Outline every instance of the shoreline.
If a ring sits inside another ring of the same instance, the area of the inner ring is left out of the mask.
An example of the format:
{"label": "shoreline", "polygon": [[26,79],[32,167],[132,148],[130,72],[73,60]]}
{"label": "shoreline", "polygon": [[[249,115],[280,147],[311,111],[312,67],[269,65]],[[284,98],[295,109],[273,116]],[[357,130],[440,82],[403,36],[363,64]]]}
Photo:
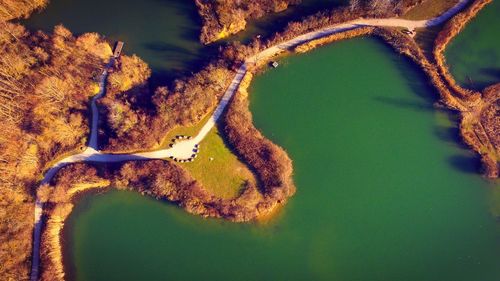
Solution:
{"label": "shoreline", "polygon": [[[248,186],[238,198],[231,200],[224,200],[207,195],[202,186],[194,179],[188,182],[178,183],[173,189],[166,193],[143,186],[140,182],[117,173],[116,168],[106,169],[105,176],[111,178],[106,186],[127,186],[131,189],[158,199],[171,201],[191,213],[208,217],[220,217],[239,222],[253,220],[270,213],[278,207],[285,204],[286,200],[294,194],[295,190],[292,177],[291,161],[284,150],[264,137],[253,125],[251,114],[248,108],[247,89],[251,82],[253,73],[272,59],[276,54],[288,51],[282,49],[269,56],[261,58],[245,72],[235,90],[236,94],[228,104],[228,109],[223,117],[224,129],[229,141],[239,155],[244,157],[246,163],[258,171],[260,180],[265,173],[260,173],[267,167],[258,162],[263,159],[253,154],[244,146],[249,140],[255,144],[266,146],[276,154],[276,163],[283,165],[283,169],[274,172],[281,180],[263,186],[261,191],[257,186]],[[349,29],[314,39],[290,47],[298,53],[308,51],[325,44],[340,40],[366,35],[377,36],[390,45],[395,51],[408,57],[426,74],[448,108],[463,112],[471,108],[461,99],[469,97],[457,97],[457,91],[445,82],[445,74],[439,72],[439,67],[426,59],[421,50],[416,44],[411,44],[412,39],[400,32],[384,27],[370,27]],[[42,253],[53,253],[45,256],[48,260],[42,260],[42,280],[54,280],[54,275],[43,277],[50,272],[56,272],[56,277],[64,281],[64,270],[60,240],[65,221],[71,212],[72,206],[67,214],[56,215],[56,208],[47,210],[47,224],[43,231],[42,248]],[[169,161],[159,160],[137,161],[133,159],[125,159],[126,162],[121,162],[121,167],[130,165],[134,167],[152,165],[146,163],[155,163],[157,167],[168,167],[180,173],[188,173]],[[75,166],[82,165],[93,168],[90,164],[69,163],[56,173],[58,177]],[[470,5],[482,5],[479,10],[492,0],[477,0]],[[86,192],[102,186],[94,186],[90,185],[77,192]],[[242,133],[239,123],[244,123],[251,133]],[[186,194],[186,186],[195,187],[194,194],[191,189]],[[57,232],[59,238],[55,240],[53,232]],[[76,193],[70,194],[72,200]],[[57,204],[74,204],[66,202]],[[154,168],[148,168],[149,172]],[[56,182],[54,189],[58,186]],[[463,134],[462,139],[466,140]],[[462,124],[464,119],[462,115]]]}
{"label": "shoreline", "polygon": [[[137,161],[111,165],[95,166],[85,163],[71,164],[61,169],[52,186],[46,185],[38,192],[45,193],[46,199],[43,218],[45,225],[42,231],[41,252],[40,280],[64,280],[65,274],[63,247],[61,241],[66,221],[78,199],[81,195],[99,190],[127,190],[139,193],[144,196],[148,196],[158,200],[167,201],[177,205],[193,215],[199,215],[203,217],[220,218],[236,222],[241,222],[267,216],[275,211],[282,203],[260,193],[255,186],[248,186],[240,197],[233,199],[221,199],[209,194],[200,184],[179,166],[163,160],[155,160],[153,161]],[[142,182],[153,169],[155,176],[153,187],[149,181]]]}

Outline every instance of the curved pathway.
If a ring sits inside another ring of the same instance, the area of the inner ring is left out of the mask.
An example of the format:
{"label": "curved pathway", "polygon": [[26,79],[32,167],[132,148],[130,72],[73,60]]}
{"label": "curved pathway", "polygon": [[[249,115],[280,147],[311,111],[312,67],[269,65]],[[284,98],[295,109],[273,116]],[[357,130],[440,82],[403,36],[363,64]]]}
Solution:
{"label": "curved pathway", "polygon": [[[114,64],[114,58],[111,58],[100,78],[99,85],[101,91],[91,100],[92,120],[88,147],[84,152],[64,158],[52,166],[46,173],[40,185],[47,184],[60,168],[70,163],[83,162],[119,162],[133,160],[165,159],[171,157],[182,159],[188,159],[192,154],[196,144],[200,143],[214,126],[238,88],[247,71],[249,66],[254,65],[260,60],[264,60],[294,46],[329,35],[365,26],[384,27],[402,27],[411,30],[438,25],[446,21],[463,8],[471,0],[460,0],[455,6],[440,16],[432,19],[415,21],[397,18],[375,19],[358,19],[327,27],[301,35],[289,40],[266,49],[251,57],[247,58],[244,64],[238,69],[236,74],[220,101],[214,112],[196,136],[189,140],[185,140],[177,143],[171,148],[132,154],[106,154],[98,151],[98,124],[99,116],[96,101],[104,95],[108,70]],[[41,237],[43,204],[37,196],[35,207],[34,218],[35,224],[33,238],[32,270],[30,280],[37,281],[40,259],[40,247]]]}

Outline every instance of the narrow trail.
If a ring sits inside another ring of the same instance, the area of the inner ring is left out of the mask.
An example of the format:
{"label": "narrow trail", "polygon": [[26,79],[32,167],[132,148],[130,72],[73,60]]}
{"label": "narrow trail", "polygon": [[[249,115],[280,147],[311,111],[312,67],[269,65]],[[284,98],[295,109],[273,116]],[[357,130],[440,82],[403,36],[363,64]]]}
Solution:
{"label": "narrow trail", "polygon": [[[213,113],[195,137],[177,143],[171,148],[147,152],[128,154],[111,154],[101,153],[98,149],[98,128],[99,114],[96,102],[105,94],[106,83],[109,68],[114,64],[115,58],[111,58],[100,78],[99,85],[99,93],[92,98],[91,103],[92,119],[88,146],[86,150],[81,153],[66,157],[53,165],[45,174],[40,184],[48,184],[59,169],[70,163],[83,162],[118,162],[134,160],[141,160],[164,159],[171,157],[182,159],[188,159],[192,154],[196,144],[200,143],[215,125],[233,96],[236,92],[249,67],[256,64],[260,60],[265,60],[285,50],[303,43],[333,34],[366,26],[381,27],[402,27],[410,30],[438,25],[446,21],[463,8],[471,0],[460,0],[456,5],[438,17],[427,20],[414,21],[397,18],[373,19],[358,19],[327,27],[301,35],[266,49],[251,57],[247,58],[244,64],[238,69],[236,74]],[[39,276],[41,234],[42,230],[42,222],[43,204],[38,196],[35,205],[34,218],[35,224],[33,238],[32,265],[30,280],[37,281]]]}

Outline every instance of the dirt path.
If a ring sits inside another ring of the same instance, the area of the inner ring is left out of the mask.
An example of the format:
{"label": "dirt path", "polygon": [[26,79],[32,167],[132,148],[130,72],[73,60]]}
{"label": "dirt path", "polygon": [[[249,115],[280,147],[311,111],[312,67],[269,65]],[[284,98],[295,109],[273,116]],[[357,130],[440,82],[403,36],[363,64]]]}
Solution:
{"label": "dirt path", "polygon": [[[196,144],[200,143],[214,126],[238,88],[249,67],[255,64],[260,60],[265,60],[291,47],[332,34],[365,26],[403,27],[410,30],[437,25],[443,23],[463,8],[470,0],[460,0],[455,6],[440,16],[432,19],[415,21],[396,18],[376,19],[359,19],[328,27],[301,35],[289,40],[264,50],[249,58],[245,62],[239,69],[223,96],[214,112],[196,136],[189,140],[182,141],[176,144],[171,148],[148,152],[129,154],[105,154],[98,151],[98,112],[96,101],[104,95],[108,73],[106,69],[101,76],[99,84],[100,92],[91,100],[92,120],[88,147],[84,152],[64,158],[51,167],[46,173],[40,184],[47,184],[60,168],[70,163],[83,162],[119,162],[132,160],[163,159],[174,157],[180,159],[188,159],[192,154]],[[33,238],[33,247],[31,281],[37,281],[40,259],[39,253],[41,240],[43,204],[37,197],[35,205],[34,219],[35,223]],[[105,68],[108,69],[113,63],[113,57]]]}

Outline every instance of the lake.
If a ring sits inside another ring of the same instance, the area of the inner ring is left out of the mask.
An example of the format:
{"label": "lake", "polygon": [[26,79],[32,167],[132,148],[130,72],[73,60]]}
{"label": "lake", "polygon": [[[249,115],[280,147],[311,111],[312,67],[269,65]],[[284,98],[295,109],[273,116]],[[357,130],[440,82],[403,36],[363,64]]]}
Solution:
{"label": "lake", "polygon": [[[437,96],[421,72],[405,59],[375,39],[356,39],[333,44],[308,54],[282,59],[279,67],[257,76],[250,89],[251,107],[257,127],[268,137],[286,149],[293,160],[297,193],[275,218],[265,223],[236,224],[214,219],[204,219],[191,215],[167,202],[161,202],[130,192],[113,191],[83,196],[68,221],[63,235],[66,266],[71,280],[340,280],[344,281],[375,280],[497,281],[500,274],[499,188],[478,175],[478,159],[459,142],[456,116],[432,108]],[[94,31],[104,35],[111,41],[125,40],[127,54],[136,53],[152,67],[154,78],[164,83],[193,71],[213,54],[216,47],[205,47],[197,42],[201,23],[192,0],[109,0],[52,0],[47,9],[22,23],[33,29],[52,30],[55,24],[62,23],[77,34]],[[491,83],[495,77],[482,72],[499,65],[490,56],[498,46],[495,22],[499,4],[495,0],[451,45],[446,58],[458,80],[467,84],[466,73],[478,85]],[[296,14],[343,2],[340,0],[309,0],[302,6],[251,23],[247,32],[230,38],[244,41],[257,34],[269,35],[270,26],[281,26]]]}
{"label": "lake", "polygon": [[353,280],[375,280],[496,281],[500,275],[500,229],[494,214],[493,196],[498,187],[481,178],[477,171],[478,160],[458,143],[455,117],[432,108],[437,93],[429,86],[421,72],[405,59],[375,39],[355,39],[337,43],[304,55],[286,58],[281,61],[280,67],[258,76],[250,88],[252,110],[256,124],[268,137],[288,151],[294,162],[297,193],[272,221],[265,223],[236,224],[214,219],[204,219],[190,215],[169,203],[156,201],[131,192],[112,192],[85,196],[70,217],[64,236],[66,256],[73,280]]}
{"label": "lake", "polygon": [[136,54],[149,64],[153,71],[153,78],[159,82],[164,82],[185,75],[196,69],[198,64],[214,52],[211,48],[204,47],[198,40],[201,27],[201,20],[198,15],[193,1],[177,0],[108,0],[104,1],[94,0],[50,0],[50,4],[40,13],[32,16],[22,23],[31,29],[40,29],[48,32],[52,31],[54,26],[61,23],[76,34],[91,32],[97,32],[103,35],[112,43],[117,40],[125,41],[124,53],[129,54]]}

